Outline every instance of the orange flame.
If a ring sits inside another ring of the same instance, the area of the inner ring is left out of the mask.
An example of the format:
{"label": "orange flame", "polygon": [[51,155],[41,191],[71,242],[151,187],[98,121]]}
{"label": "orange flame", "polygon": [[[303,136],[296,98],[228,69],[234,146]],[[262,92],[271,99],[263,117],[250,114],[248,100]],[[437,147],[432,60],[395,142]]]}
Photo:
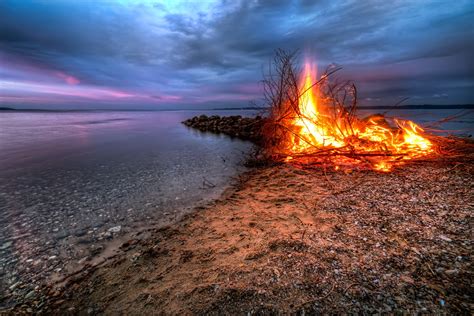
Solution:
{"label": "orange flame", "polygon": [[298,107],[290,118],[284,121],[283,125],[290,131],[287,146],[284,150],[287,155],[287,161],[300,157],[311,155],[316,156],[320,153],[334,152],[330,156],[336,170],[341,166],[368,163],[373,170],[387,172],[392,170],[393,165],[400,164],[405,160],[421,157],[433,152],[433,144],[423,135],[424,130],[412,121],[397,119],[393,119],[392,125],[381,115],[360,119],[351,113],[343,106],[335,106],[334,99],[320,93],[318,86],[314,84],[317,77],[316,66],[306,62],[301,80],[301,92]]}

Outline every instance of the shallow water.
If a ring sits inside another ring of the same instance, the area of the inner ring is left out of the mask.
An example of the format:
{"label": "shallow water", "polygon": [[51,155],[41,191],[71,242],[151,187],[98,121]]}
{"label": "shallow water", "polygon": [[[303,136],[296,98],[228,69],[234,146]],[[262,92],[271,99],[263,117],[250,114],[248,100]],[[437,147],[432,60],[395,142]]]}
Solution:
{"label": "shallow water", "polygon": [[[202,112],[160,112],[0,112],[0,293],[20,280],[30,279],[34,283],[53,273],[61,273],[73,262],[87,261],[92,254],[96,255],[105,250],[102,244],[143,226],[175,219],[198,202],[218,196],[233,177],[243,170],[242,160],[251,147],[250,143],[225,137],[197,132],[184,126],[179,122]],[[222,115],[234,114],[225,110]]]}

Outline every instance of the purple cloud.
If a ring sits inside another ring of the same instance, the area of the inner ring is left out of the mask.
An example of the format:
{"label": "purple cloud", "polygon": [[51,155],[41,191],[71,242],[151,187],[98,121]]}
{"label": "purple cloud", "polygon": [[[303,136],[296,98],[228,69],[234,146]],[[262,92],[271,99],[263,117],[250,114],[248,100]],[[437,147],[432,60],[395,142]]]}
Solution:
{"label": "purple cloud", "polygon": [[92,2],[54,1],[15,1],[0,1],[0,105],[15,105],[27,107],[32,104],[44,107],[50,102],[69,108],[83,107],[152,108],[174,108],[247,106],[250,101],[260,101],[261,95],[260,80],[276,48],[309,50],[321,69],[333,62],[345,67],[340,76],[354,80],[359,88],[362,105],[388,105],[410,96],[410,103],[460,104],[474,102],[474,42],[468,39],[473,38],[474,4],[470,1],[443,2],[431,1],[416,2],[405,1],[372,3],[352,0],[334,1],[277,1],[269,0],[247,1],[172,1],[160,3],[149,1]]}

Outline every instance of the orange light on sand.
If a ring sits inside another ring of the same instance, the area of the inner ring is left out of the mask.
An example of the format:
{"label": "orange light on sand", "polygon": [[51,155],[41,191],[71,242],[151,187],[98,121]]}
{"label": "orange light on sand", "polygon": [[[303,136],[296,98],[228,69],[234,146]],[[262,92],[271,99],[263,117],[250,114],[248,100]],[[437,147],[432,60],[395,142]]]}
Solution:
{"label": "orange light on sand", "polygon": [[316,68],[313,64],[306,62],[301,80],[301,94],[298,107],[290,117],[282,122],[289,132],[287,146],[284,150],[287,155],[286,161],[292,161],[296,158],[312,155],[337,149],[336,154],[329,156],[337,171],[342,166],[364,163],[369,164],[373,170],[386,172],[391,171],[394,164],[399,164],[406,160],[420,157],[433,152],[432,143],[422,135],[424,130],[412,121],[397,119],[393,119],[392,127],[382,115],[374,116],[367,119],[360,119],[350,113],[341,106],[334,106],[335,102],[326,96],[321,96],[318,85],[314,85],[317,78]]}

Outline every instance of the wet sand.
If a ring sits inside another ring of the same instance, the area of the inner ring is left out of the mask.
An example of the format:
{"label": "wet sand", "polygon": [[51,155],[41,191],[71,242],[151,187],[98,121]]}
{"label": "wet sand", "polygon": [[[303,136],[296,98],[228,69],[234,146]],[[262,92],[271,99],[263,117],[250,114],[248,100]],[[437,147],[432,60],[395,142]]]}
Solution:
{"label": "wet sand", "polygon": [[216,314],[291,313],[298,312],[335,313],[413,312],[472,314],[472,223],[474,172],[473,147],[452,161],[426,161],[408,164],[388,174],[370,171],[336,172],[319,168],[303,169],[290,165],[267,166],[243,174],[238,185],[229,189],[217,200],[195,210],[176,224],[164,228],[148,230],[125,242],[113,259],[72,276],[56,287],[41,289],[43,303],[27,302],[20,308],[57,313],[150,314]]}

